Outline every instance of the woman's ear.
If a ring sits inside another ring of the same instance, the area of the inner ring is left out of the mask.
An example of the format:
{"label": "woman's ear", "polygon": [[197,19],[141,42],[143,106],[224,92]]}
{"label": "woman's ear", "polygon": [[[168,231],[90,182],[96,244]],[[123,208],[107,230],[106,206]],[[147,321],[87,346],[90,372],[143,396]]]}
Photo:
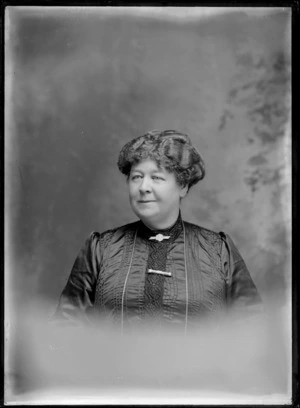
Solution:
{"label": "woman's ear", "polygon": [[185,197],[188,191],[188,185],[187,185],[183,187],[181,187],[180,196],[181,198]]}

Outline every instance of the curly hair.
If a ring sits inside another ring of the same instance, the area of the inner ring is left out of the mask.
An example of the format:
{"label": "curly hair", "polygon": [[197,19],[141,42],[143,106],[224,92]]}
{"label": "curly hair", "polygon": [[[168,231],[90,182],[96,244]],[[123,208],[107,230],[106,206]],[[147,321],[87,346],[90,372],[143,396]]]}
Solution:
{"label": "curly hair", "polygon": [[205,177],[205,167],[204,162],[200,154],[193,146],[190,139],[187,135],[175,130],[166,130],[162,131],[156,130],[152,130],[143,135],[131,140],[121,149],[118,160],[118,167],[120,171],[128,177],[131,171],[131,167],[140,161],[148,158],[154,160],[159,167],[163,167],[168,171],[174,173],[179,185],[191,187]]}

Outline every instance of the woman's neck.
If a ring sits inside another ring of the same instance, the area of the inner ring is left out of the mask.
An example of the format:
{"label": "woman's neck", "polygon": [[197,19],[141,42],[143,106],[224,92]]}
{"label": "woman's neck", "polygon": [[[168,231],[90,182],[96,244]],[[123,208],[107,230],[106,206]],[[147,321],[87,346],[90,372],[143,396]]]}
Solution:
{"label": "woman's neck", "polygon": [[165,222],[149,222],[149,220],[141,220],[146,227],[152,230],[164,230],[172,228],[176,223],[180,215],[180,211],[179,211],[175,219],[169,220],[168,220]]}

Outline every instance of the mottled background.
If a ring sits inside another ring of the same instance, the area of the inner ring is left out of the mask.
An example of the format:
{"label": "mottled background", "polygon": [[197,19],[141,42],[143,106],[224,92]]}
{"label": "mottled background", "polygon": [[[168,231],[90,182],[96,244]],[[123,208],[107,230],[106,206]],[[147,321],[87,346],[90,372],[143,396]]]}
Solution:
{"label": "mottled background", "polygon": [[190,192],[183,205],[183,218],[214,230],[229,233],[238,246],[263,297],[285,301],[290,289],[290,164],[290,16],[289,8],[217,9],[195,8],[157,9],[8,7],[6,11],[5,92],[5,147],[6,289],[15,306],[23,308],[38,299],[43,299],[51,304],[57,302],[78,251],[91,231],[101,231],[135,220],[127,199],[126,183],[116,166],[118,152],[126,141],[151,129],[176,129],[189,134],[193,142],[203,155],[207,166],[207,177]]}

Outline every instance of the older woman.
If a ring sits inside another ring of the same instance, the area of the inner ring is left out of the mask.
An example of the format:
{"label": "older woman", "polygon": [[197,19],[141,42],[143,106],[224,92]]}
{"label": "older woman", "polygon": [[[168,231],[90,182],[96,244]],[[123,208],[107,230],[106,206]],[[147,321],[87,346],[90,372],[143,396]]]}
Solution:
{"label": "older woman", "polygon": [[127,178],[130,204],[139,221],[100,233],[94,231],[87,240],[76,260],[65,288],[62,293],[55,317],[70,322],[96,322],[102,317],[116,322],[122,328],[151,321],[165,326],[169,323],[185,330],[199,317],[206,317],[230,307],[241,310],[249,310],[261,302],[260,297],[242,258],[230,237],[224,233],[217,233],[182,220],[180,209],[181,200],[187,195],[189,189],[204,177],[205,169],[202,157],[192,145],[188,136],[175,130],[155,131],[147,133],[128,142],[119,153],[118,167]]}

